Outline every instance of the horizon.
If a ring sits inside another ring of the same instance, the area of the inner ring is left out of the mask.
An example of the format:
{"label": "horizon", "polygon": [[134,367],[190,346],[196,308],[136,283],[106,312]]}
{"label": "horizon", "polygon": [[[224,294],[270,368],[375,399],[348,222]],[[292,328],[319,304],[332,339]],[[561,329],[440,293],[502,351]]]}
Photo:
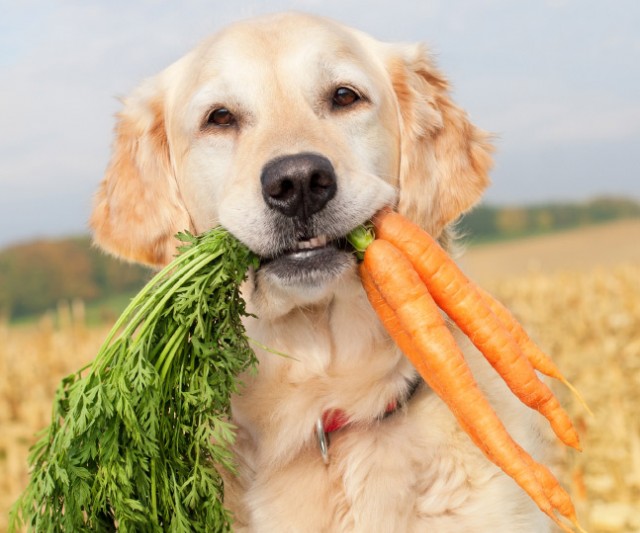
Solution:
{"label": "horizon", "polygon": [[[463,215],[453,224],[458,224],[465,216],[482,207],[499,210],[517,209],[532,210],[559,207],[572,207],[587,206],[595,202],[631,202],[640,210],[640,198],[624,196],[602,195],[597,195],[581,200],[554,200],[546,202],[518,203],[497,203],[481,201]],[[67,233],[48,235],[35,235],[19,240],[6,243],[0,243],[0,253],[24,246],[28,246],[41,243],[55,243],[75,239],[91,239],[90,245],[94,247],[91,231],[87,228],[84,232]],[[623,215],[623,216],[602,220],[590,220],[580,225],[550,229],[549,234],[567,230],[573,230],[600,224],[638,218],[637,215]],[[98,250],[107,255],[114,256],[98,247]]]}
{"label": "horizon", "polygon": [[565,202],[578,203],[600,195],[640,199],[640,33],[640,4],[631,0],[604,5],[596,0],[550,0],[529,4],[495,0],[455,0],[450,2],[407,0],[372,5],[361,0],[346,5],[336,0],[301,0],[249,1],[241,6],[222,4],[213,8],[208,0],[193,0],[185,4],[108,2],[56,4],[38,0],[19,5],[0,0],[4,15],[0,25],[0,215],[0,248],[27,240],[86,234],[92,199],[109,158],[115,115],[121,104],[116,100],[187,52],[201,39],[233,21],[266,13],[293,9],[335,18],[386,41],[424,41],[435,55],[439,68],[451,79],[455,101],[468,112],[475,124],[497,135],[492,184],[483,198],[486,205],[516,205]]}

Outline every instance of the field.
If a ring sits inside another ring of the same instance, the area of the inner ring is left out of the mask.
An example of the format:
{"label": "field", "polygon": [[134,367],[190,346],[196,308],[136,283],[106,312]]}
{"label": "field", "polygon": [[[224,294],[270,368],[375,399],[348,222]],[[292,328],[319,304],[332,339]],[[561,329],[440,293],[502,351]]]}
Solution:
{"label": "field", "polygon": [[[509,306],[553,357],[568,377],[581,391],[595,414],[591,418],[562,386],[555,389],[578,424],[583,440],[584,453],[566,453],[558,449],[555,460],[563,482],[573,495],[583,525],[592,533],[620,532],[640,533],[640,245],[640,221],[614,223],[587,229],[474,248],[468,251],[462,262],[468,272]],[[82,306],[72,308],[62,305],[56,313],[44,317],[36,324],[10,327],[0,323],[0,531],[5,531],[8,510],[27,480],[26,458],[34,433],[49,422],[52,397],[61,378],[92,359],[107,331],[107,327],[86,327]]]}
{"label": "field", "polygon": [[564,483],[570,490],[583,525],[591,533],[619,532],[639,533],[640,527],[640,221],[634,220],[509,242],[486,245],[469,250],[460,260],[469,274],[505,302],[558,364],[568,378],[581,392],[595,415],[590,417],[567,390],[560,386],[554,388],[578,425],[584,450],[581,454],[558,451],[557,462]]}

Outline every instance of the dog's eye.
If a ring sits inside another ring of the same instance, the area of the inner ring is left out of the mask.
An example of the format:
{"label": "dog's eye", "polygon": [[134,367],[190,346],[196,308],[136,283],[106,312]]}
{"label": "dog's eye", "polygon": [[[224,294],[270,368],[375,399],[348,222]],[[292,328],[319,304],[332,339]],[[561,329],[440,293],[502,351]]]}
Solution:
{"label": "dog's eye", "polygon": [[360,96],[353,90],[347,87],[340,87],[335,90],[333,97],[333,102],[334,106],[339,107],[346,107],[351,105],[360,100]]}
{"label": "dog's eye", "polygon": [[207,120],[207,124],[218,126],[222,126],[224,127],[233,125],[235,122],[235,118],[233,114],[226,108],[217,108],[210,113]]}

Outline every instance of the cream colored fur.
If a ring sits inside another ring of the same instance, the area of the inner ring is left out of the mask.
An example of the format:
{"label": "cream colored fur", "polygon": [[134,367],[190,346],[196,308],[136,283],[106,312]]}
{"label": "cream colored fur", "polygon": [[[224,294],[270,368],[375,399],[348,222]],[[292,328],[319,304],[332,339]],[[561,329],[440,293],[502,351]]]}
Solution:
{"label": "cream colored fur", "polygon": [[[126,102],[118,124],[113,158],[99,191],[91,221],[97,243],[116,255],[156,266],[166,264],[174,253],[174,233],[186,229],[199,232],[221,223],[262,256],[280,246],[273,211],[264,202],[260,188],[260,172],[266,163],[279,155],[314,152],[329,158],[337,173],[338,191],[321,215],[343,234],[386,205],[392,205],[436,236],[444,236],[447,225],[477,202],[488,181],[491,147],[486,134],[469,123],[466,114],[450,100],[447,83],[421,45],[385,44],[331,21],[301,14],[283,14],[237,24],[216,35],[138,89]],[[239,437],[234,450],[239,466],[239,476],[226,475],[226,503],[235,515],[237,532],[546,532],[549,525],[524,493],[477,450],[444,405],[425,385],[400,411],[380,421],[387,403],[405,393],[414,371],[382,329],[363,293],[354,263],[349,268],[319,284],[287,283],[258,269],[245,284],[244,295],[257,318],[247,320],[248,335],[289,358],[258,349],[259,372],[245,377],[246,387],[232,404]],[[459,339],[474,373],[513,436],[538,458],[543,447],[536,417],[513,398],[488,365],[463,338]],[[329,466],[323,463],[313,432],[316,419],[329,408],[345,409],[353,423],[331,436]],[[336,86],[354,87],[367,98],[352,109],[335,111],[329,104]],[[239,121],[232,129],[207,128],[206,117],[216,107],[228,107]]]}

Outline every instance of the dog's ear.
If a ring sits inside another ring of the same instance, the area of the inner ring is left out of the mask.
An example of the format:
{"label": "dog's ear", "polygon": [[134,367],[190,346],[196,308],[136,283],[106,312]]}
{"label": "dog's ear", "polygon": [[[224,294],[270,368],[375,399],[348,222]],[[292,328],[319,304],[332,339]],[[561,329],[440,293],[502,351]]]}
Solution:
{"label": "dog's ear", "polygon": [[150,79],[124,101],[124,110],[118,114],[112,157],[95,199],[94,209],[90,219],[90,225],[94,232],[94,240],[101,247],[113,254],[130,260],[154,266],[163,266],[175,255],[177,242],[174,236],[177,232],[191,229],[189,217],[181,199],[171,163],[170,150],[165,127],[164,98],[158,79]]}
{"label": "dog's ear", "polygon": [[448,83],[436,68],[422,45],[397,47],[388,66],[399,107],[401,139],[401,156],[398,210],[437,237],[443,229],[479,201],[482,192],[489,183],[488,172],[492,164],[491,154],[493,150],[489,135],[470,123],[465,112],[454,104],[450,97]]}

